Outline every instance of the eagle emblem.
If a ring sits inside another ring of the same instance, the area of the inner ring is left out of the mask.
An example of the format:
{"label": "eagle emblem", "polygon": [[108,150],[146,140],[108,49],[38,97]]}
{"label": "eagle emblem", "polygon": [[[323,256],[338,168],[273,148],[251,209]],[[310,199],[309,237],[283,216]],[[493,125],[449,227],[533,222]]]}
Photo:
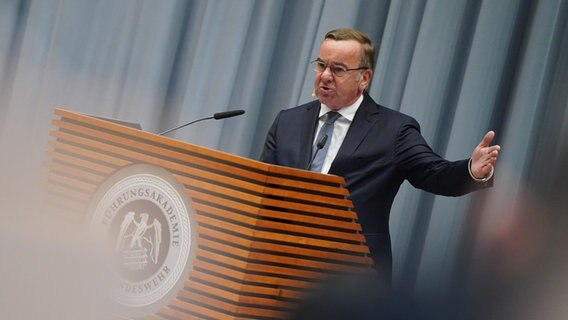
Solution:
{"label": "eagle emblem", "polygon": [[161,241],[162,225],[158,220],[154,219],[150,225],[148,222],[149,218],[149,214],[140,212],[138,221],[137,221],[135,212],[128,212],[125,216],[120,226],[119,234],[116,243],[116,251],[122,254],[124,266],[129,270],[142,270],[148,263],[148,257],[152,263],[157,264],[159,255]]}

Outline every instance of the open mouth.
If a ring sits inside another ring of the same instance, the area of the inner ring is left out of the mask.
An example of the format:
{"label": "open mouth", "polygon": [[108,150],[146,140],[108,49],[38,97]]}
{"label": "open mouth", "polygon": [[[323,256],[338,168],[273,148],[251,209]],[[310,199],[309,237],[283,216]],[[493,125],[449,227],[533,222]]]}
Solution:
{"label": "open mouth", "polygon": [[334,90],[333,88],[325,86],[320,86],[320,90],[322,93],[329,94],[333,92]]}

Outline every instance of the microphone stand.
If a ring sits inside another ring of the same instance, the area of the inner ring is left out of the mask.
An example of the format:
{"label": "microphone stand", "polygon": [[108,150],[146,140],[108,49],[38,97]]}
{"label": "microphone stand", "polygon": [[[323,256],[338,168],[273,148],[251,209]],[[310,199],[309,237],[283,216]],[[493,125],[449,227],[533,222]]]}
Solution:
{"label": "microphone stand", "polygon": [[217,120],[221,119],[228,118],[244,114],[246,112],[243,110],[231,110],[229,111],[228,111],[216,113],[212,116],[201,118],[181,125],[174,128],[169,129],[165,131],[158,133],[158,135],[163,135],[176,130],[192,124],[198,122],[205,120],[213,119]]}
{"label": "microphone stand", "polygon": [[214,119],[214,116],[210,116],[210,117],[201,118],[190,122],[167,130],[162,132],[158,133],[158,135],[164,135],[168,133],[184,127],[192,124],[198,122],[205,120],[212,119]]}

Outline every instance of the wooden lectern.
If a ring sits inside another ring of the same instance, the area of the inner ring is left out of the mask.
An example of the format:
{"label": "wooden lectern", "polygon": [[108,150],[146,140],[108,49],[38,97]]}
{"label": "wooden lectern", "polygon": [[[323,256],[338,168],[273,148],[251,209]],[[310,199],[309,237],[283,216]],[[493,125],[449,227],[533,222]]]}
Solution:
{"label": "wooden lectern", "polygon": [[194,145],[97,118],[61,109],[56,109],[45,162],[45,185],[52,205],[83,220],[87,218],[94,196],[109,177],[119,170],[137,164],[145,164],[165,169],[179,182],[190,202],[194,227],[194,247],[188,260],[189,266],[182,276],[182,284],[162,306],[139,317],[157,319],[282,319],[287,317],[304,295],[327,276],[350,270],[370,270],[373,264],[347,190],[343,186],[344,180],[340,177],[272,165]]}

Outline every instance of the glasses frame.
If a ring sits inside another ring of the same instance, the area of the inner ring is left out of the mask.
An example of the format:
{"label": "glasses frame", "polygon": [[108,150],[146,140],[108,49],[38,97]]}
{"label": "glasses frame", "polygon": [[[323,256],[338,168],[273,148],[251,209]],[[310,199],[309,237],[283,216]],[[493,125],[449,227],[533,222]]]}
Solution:
{"label": "glasses frame", "polygon": [[[341,77],[345,76],[349,71],[365,70],[368,69],[367,67],[349,68],[344,67],[344,66],[332,64],[328,64],[320,60],[317,59],[310,62],[312,66],[314,71],[318,73],[322,73],[329,67],[331,72],[334,76]],[[318,65],[322,65],[324,69],[320,70],[318,70]]]}

